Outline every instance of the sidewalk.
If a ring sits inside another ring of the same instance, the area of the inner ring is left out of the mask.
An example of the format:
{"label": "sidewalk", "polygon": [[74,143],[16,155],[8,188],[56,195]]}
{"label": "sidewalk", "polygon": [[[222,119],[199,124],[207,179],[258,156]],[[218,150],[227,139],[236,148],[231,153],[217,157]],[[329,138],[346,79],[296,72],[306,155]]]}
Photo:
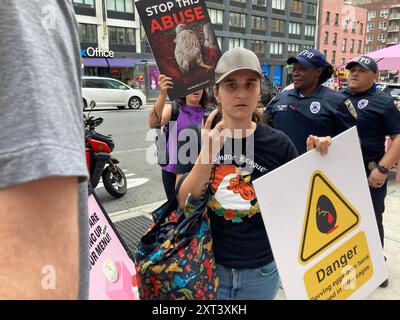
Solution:
{"label": "sidewalk", "polygon": [[[387,259],[389,278],[389,284],[387,288],[378,288],[366,299],[371,300],[400,300],[400,182],[395,182],[395,172],[391,171],[389,175],[388,190],[385,202],[386,207],[384,215],[385,237],[385,247],[384,252]],[[115,223],[123,221],[141,216],[146,215],[161,205],[163,201],[157,202],[123,211],[112,213],[110,215],[111,220]],[[276,300],[286,300],[285,294],[280,288]]]}

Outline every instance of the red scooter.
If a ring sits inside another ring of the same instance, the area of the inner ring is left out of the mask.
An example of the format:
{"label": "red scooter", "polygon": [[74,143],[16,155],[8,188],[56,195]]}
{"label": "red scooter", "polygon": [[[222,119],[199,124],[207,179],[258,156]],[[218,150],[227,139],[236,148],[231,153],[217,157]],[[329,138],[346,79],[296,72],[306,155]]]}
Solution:
{"label": "red scooter", "polygon": [[94,100],[90,104],[90,111],[87,117],[84,113],[85,141],[87,166],[90,174],[90,182],[94,190],[97,187],[101,176],[102,177],[104,187],[109,193],[115,197],[121,197],[127,192],[127,182],[126,177],[121,168],[116,165],[120,162],[110,155],[115,146],[111,136],[112,135],[105,136],[95,131],[95,128],[102,124],[103,118],[99,117],[99,118],[90,117],[90,113],[95,106]]}

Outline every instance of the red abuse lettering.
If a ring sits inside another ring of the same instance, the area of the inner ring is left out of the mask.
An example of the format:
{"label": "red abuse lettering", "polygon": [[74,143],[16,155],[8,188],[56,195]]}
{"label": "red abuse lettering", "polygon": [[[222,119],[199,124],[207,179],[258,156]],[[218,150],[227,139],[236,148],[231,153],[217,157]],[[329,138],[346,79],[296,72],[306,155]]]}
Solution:
{"label": "red abuse lettering", "polygon": [[150,32],[153,33],[170,29],[182,23],[192,23],[197,20],[202,20],[206,18],[203,12],[203,8],[201,6],[197,6],[197,7],[184,10],[177,13],[173,13],[170,15],[163,16],[158,19],[152,19],[151,24]]}

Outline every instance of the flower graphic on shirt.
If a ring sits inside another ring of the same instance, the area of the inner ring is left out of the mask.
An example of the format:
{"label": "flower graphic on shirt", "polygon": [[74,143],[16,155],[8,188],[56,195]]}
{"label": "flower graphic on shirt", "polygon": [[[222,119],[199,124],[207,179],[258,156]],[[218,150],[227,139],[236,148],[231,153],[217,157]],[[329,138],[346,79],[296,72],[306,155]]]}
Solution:
{"label": "flower graphic on shirt", "polygon": [[242,170],[234,165],[228,165],[222,164],[216,168],[211,186],[211,190],[213,194],[208,203],[208,207],[217,215],[233,223],[241,223],[245,217],[250,217],[260,212],[254,188],[251,183],[251,177],[250,173]]}
{"label": "flower graphic on shirt", "polygon": [[223,213],[225,219],[227,220],[231,220],[235,218],[236,216],[236,212],[234,210],[228,209]]}

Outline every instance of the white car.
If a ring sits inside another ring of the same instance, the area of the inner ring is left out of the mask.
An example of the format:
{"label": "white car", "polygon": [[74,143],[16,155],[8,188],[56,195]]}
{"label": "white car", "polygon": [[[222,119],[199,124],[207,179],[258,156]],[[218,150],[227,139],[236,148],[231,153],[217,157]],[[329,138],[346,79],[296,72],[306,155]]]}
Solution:
{"label": "white car", "polygon": [[82,77],[82,86],[83,106],[85,110],[93,100],[96,104],[96,106],[114,106],[123,109],[126,107],[133,109],[139,109],[144,104],[146,104],[146,96],[141,91],[131,88],[122,82],[113,78],[93,77],[84,76],[86,77]]}

